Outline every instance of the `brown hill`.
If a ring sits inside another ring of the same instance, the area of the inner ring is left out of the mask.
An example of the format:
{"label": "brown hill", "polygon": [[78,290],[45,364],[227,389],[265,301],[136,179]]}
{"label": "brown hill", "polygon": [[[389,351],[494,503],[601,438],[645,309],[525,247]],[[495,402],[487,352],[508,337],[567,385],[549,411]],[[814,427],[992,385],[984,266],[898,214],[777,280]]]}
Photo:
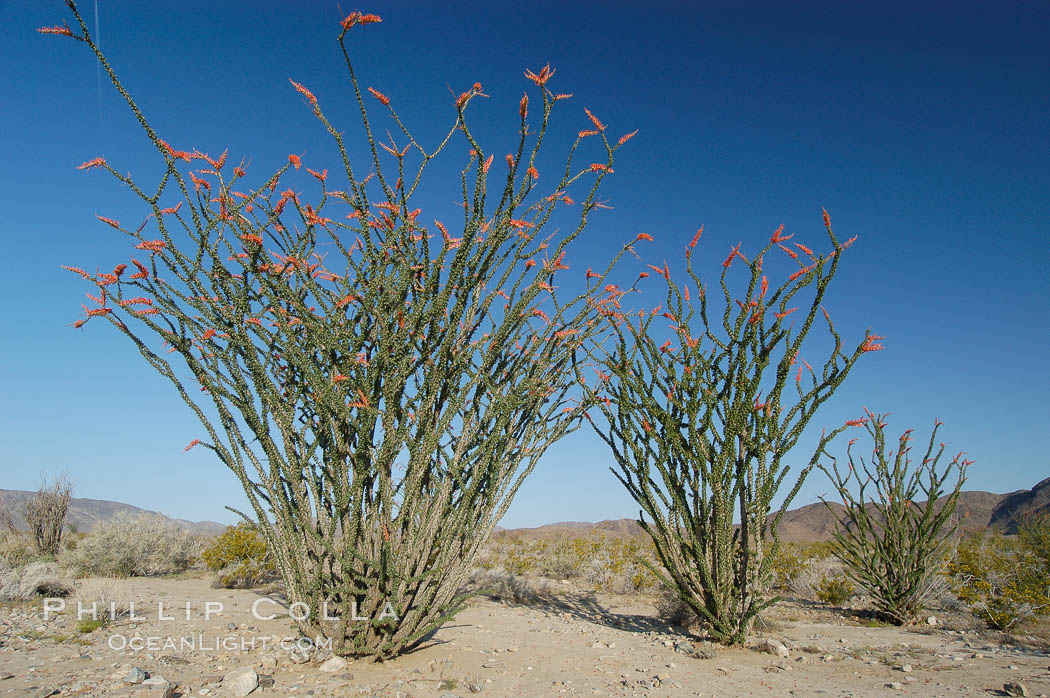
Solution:
{"label": "brown hill", "polygon": [[[156,514],[157,513],[126,504],[112,501],[80,498],[71,498],[67,514],[67,525],[71,525],[82,531],[87,531],[94,527],[98,522],[110,519],[122,512],[133,515],[144,513]],[[19,529],[25,529],[26,525],[23,516],[24,503],[36,492],[0,489],[0,512],[6,512],[11,518],[12,524]],[[225,530],[226,526],[212,521],[194,522],[165,517],[192,533],[199,535],[218,535]]]}
{"label": "brown hill", "polygon": [[[960,494],[957,509],[962,531],[978,531],[995,527],[1009,534],[1016,532],[1018,523],[1026,516],[1034,514],[1050,514],[1050,477],[1028,490],[1021,490],[1006,494],[998,494],[981,491],[965,491]],[[831,511],[822,501],[787,511],[781,521],[779,528],[780,539],[785,542],[809,542],[830,540],[843,507],[833,502]],[[602,532],[618,536],[645,535],[636,519],[617,519],[595,523],[583,522],[561,522],[538,527],[502,530],[501,534],[516,537],[530,537],[551,538],[560,536]]]}

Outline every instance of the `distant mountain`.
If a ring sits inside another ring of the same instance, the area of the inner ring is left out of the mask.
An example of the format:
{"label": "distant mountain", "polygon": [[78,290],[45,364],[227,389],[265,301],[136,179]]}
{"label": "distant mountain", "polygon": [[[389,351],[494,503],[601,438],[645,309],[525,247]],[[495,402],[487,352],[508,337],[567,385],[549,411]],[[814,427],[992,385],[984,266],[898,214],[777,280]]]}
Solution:
{"label": "distant mountain", "polygon": [[[995,527],[1007,533],[1015,533],[1019,521],[1030,514],[1050,514],[1050,477],[1030,488],[1002,495],[980,491],[965,491],[960,494],[957,512],[962,521],[962,529],[971,532]],[[805,542],[830,540],[842,505],[833,504],[834,513],[820,502],[787,511],[781,522],[779,530],[781,540],[788,542]],[[502,537],[523,538],[552,538],[583,533],[599,533],[615,536],[645,535],[636,519],[616,519],[597,522],[565,521],[532,528],[504,529],[496,526],[496,533]],[[120,512],[136,513],[155,513],[131,505],[103,500],[72,498],[66,520],[82,531],[90,530],[97,522],[112,518]],[[8,511],[16,528],[26,528],[22,513],[25,500],[36,493],[23,491],[0,489],[0,511]],[[218,535],[227,527],[213,521],[193,522],[177,519],[169,520],[198,535]]]}
{"label": "distant mountain", "polygon": [[603,520],[597,523],[587,522],[559,522],[531,528],[506,529],[498,527],[495,532],[501,536],[515,538],[552,538],[581,533],[602,533],[615,536],[624,536],[645,535],[637,520],[629,519]]}
{"label": "distant mountain", "polygon": [[[143,513],[157,513],[126,504],[112,501],[80,498],[71,498],[67,514],[67,524],[75,526],[79,531],[87,531],[94,527],[98,522],[108,520],[123,512],[133,515]],[[13,525],[21,530],[26,528],[23,512],[25,502],[37,493],[25,491],[0,489],[0,510],[10,515]],[[181,527],[196,535],[218,535],[226,529],[225,525],[210,521],[194,522],[166,517]]]}
{"label": "distant mountain", "polygon": [[[960,495],[955,514],[960,517],[962,531],[978,531],[990,528],[997,528],[1009,534],[1016,532],[1019,521],[1030,514],[1050,514],[1050,477],[1028,489],[1005,494],[998,494],[981,491],[963,491]],[[779,525],[779,538],[786,542],[809,542],[830,540],[843,509],[841,505],[833,503],[830,510],[824,503],[818,502],[787,511]],[[562,535],[584,532],[602,532],[615,535],[643,535],[644,531],[635,519],[620,519],[597,522],[561,522],[533,528],[504,529],[499,533],[504,536],[553,538]]]}

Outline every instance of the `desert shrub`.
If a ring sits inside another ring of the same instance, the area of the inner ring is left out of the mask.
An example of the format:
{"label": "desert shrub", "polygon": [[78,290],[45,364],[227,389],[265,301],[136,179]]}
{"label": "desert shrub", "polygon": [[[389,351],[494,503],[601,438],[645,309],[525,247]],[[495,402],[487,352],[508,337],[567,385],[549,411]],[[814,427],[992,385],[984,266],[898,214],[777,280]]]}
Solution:
{"label": "desert shrub", "polygon": [[[713,639],[726,644],[744,644],[757,615],[777,601],[769,593],[772,564],[778,547],[777,526],[822,450],[844,427],[823,434],[814,455],[785,493],[781,490],[790,469],[784,460],[821,404],[840,386],[863,354],[883,348],[870,330],[855,348],[847,351],[821,304],[849,242],[838,241],[825,211],[824,224],[832,250],[819,255],[803,244],[791,248],[782,226],[750,261],[736,245],[723,263],[719,281],[710,283],[695,273],[691,253],[701,233],[686,247],[686,281],[678,283],[668,266],[652,267],[666,282],[667,292],[660,307],[625,314],[611,308],[608,317],[614,340],[594,350],[608,380],[595,392],[605,419],[591,423],[610,448],[615,462],[614,473],[642,509],[641,525],[652,538],[660,565],[653,567],[704,620]],[[803,382],[802,346],[815,322],[823,316],[832,339],[822,372],[810,371]],[[783,250],[799,268],[778,284],[769,280],[780,260],[765,259]],[[620,308],[627,292],[614,288],[610,296]],[[730,275],[743,274],[738,292],[730,291]],[[778,493],[784,494],[779,509],[772,509]]]}
{"label": "desert shrub", "polygon": [[649,540],[636,537],[610,536],[600,533],[589,533],[549,540],[498,536],[486,548],[480,559],[482,568],[491,569],[499,568],[516,575],[530,575],[555,580],[577,580],[595,590],[622,593],[651,590],[658,580],[649,567],[656,561]]}
{"label": "desert shrub", "polygon": [[492,599],[512,603],[521,604],[534,603],[550,595],[549,587],[545,584],[537,585],[524,578],[503,569],[482,569],[478,568],[468,577],[463,592],[473,594],[482,594]]}
{"label": "desert shrub", "polygon": [[1041,560],[1044,568],[1050,578],[1050,513],[1024,515],[1019,523],[1017,534],[1022,547]]}
{"label": "desert shrub", "polygon": [[771,566],[771,583],[775,589],[797,593],[800,588],[804,588],[811,592],[807,583],[814,580],[804,580],[808,570],[816,563],[827,558],[833,554],[831,546],[828,542],[819,541],[807,543],[782,543],[772,557]]}
{"label": "desert shrub", "polygon": [[609,538],[603,537],[598,547],[590,556],[590,561],[584,572],[584,578],[595,590],[621,594],[648,590],[656,586],[658,580],[652,571],[653,560],[647,553],[642,541],[632,537],[628,538],[619,537]]}
{"label": "desert shrub", "polygon": [[40,560],[42,556],[35,546],[34,539],[28,532],[9,529],[0,531],[0,560],[9,567],[21,567],[33,561]]}
{"label": "desert shrub", "polygon": [[63,551],[58,560],[81,576],[116,577],[143,576],[155,576],[178,573],[190,567],[198,557],[198,538],[161,515],[144,513],[133,515],[122,512],[113,518],[99,523],[79,541],[75,548]]}
{"label": "desert shrub", "polygon": [[823,603],[835,606],[842,606],[854,596],[856,589],[853,583],[846,575],[841,574],[825,575],[817,585],[815,592],[817,599]]}
{"label": "desert shrub", "polygon": [[1035,549],[1025,546],[1026,539],[1005,536],[1000,532],[994,531],[966,539],[959,544],[954,556],[948,563],[947,572],[952,591],[981,620],[998,630],[1009,630],[1050,612],[1050,575],[1044,562]]}
{"label": "desert shrub", "polygon": [[84,620],[96,620],[104,625],[127,616],[130,610],[131,594],[130,588],[122,581],[111,579],[85,579],[77,582],[67,607],[75,613],[82,610]]}
{"label": "desert shrub", "polygon": [[793,597],[812,601],[818,600],[817,591],[821,581],[827,577],[842,574],[843,566],[840,560],[832,554],[813,558],[791,582],[788,589]]}
{"label": "desert shrub", "polygon": [[[910,455],[911,429],[905,431],[898,439],[896,452],[887,449],[884,416],[867,412],[867,417],[856,422],[864,425],[875,443],[870,461],[853,455],[853,439],[847,448],[848,468],[841,472],[834,457],[820,467],[831,479],[845,509],[834,534],[834,550],[845,566],[846,574],[869,596],[880,615],[896,624],[912,623],[940,589],[940,578],[951,538],[959,526],[953,514],[970,462],[960,453],[939,469],[945,446],[936,439],[941,422],[936,422],[920,464],[913,467]],[[954,482],[946,487],[948,480],[954,477]]]}
{"label": "desert shrub", "polygon": [[17,567],[13,567],[0,560],[0,601],[25,600],[39,596],[48,597],[62,597],[68,595],[73,589],[72,581],[59,574],[58,566],[53,562],[33,562]]}
{"label": "desert shrub", "polygon": [[782,544],[772,557],[771,564],[772,587],[783,590],[790,589],[793,582],[802,574],[813,560],[805,554],[801,547],[795,544]]}
{"label": "desert shrub", "polygon": [[276,575],[276,565],[268,550],[265,540],[254,525],[243,521],[235,526],[228,527],[226,531],[214,539],[202,552],[202,558],[208,569],[216,573],[216,585],[223,588],[249,588],[272,580]]}
{"label": "desert shrub", "polygon": [[[388,658],[413,646],[459,611],[466,600],[457,594],[480,548],[547,447],[578,427],[587,408],[581,344],[609,331],[599,320],[600,307],[587,292],[567,293],[562,282],[573,243],[601,204],[598,187],[613,171],[613,155],[633,134],[613,139],[589,111],[563,165],[543,174],[543,195],[536,166],[554,105],[571,96],[550,91],[551,67],[525,73],[537,91],[519,102],[516,141],[490,174],[497,152],[477,142],[472,115],[485,95],[478,82],[451,103],[446,135],[427,148],[411,136],[390,97],[358,83],[347,38],[380,18],[355,12],[344,19],[338,39],[361,128],[349,135],[329,121],[317,96],[300,83],[291,86],[335,145],[338,166],[331,172],[292,153],[282,168],[253,181],[246,164],[224,168],[227,158],[175,149],[161,137],[121,83],[70,0],[77,28],[43,28],[43,33],[71,37],[89,48],[135,116],[165,169],[159,184],[132,182],[121,165],[95,157],[80,169],[106,172],[139,197],[147,223],[142,227],[101,219],[127,236],[134,251],[108,274],[67,267],[90,284],[95,303],[74,326],[103,322],[132,342],[201,421],[202,438],[193,440],[236,474],[292,600],[310,608],[298,628],[306,635],[330,639],[336,654]],[[449,227],[416,209],[416,196],[440,153],[461,146],[463,168],[456,168],[464,208],[450,209],[458,221]],[[374,127],[374,103],[392,132]],[[601,289],[606,273],[586,274]],[[355,611],[372,622],[344,622]]]}
{"label": "desert shrub", "polygon": [[66,476],[60,476],[49,484],[46,479],[42,479],[40,487],[35,495],[26,501],[23,512],[24,518],[32,535],[37,550],[46,555],[54,557],[59,552],[68,506],[72,491],[72,485]]}
{"label": "desert shrub", "polygon": [[657,596],[655,603],[657,617],[673,625],[683,629],[688,630],[702,620],[691,605],[684,600],[680,592],[674,587],[658,581]]}

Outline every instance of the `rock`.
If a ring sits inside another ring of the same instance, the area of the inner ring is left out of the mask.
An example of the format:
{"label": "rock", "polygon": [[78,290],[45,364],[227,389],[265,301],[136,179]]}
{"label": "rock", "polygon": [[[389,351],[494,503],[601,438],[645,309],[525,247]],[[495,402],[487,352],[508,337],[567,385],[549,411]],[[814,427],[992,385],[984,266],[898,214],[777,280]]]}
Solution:
{"label": "rock", "polygon": [[302,647],[297,646],[288,652],[289,660],[295,664],[302,664],[308,662],[311,658],[313,654],[313,648],[309,646]]}
{"label": "rock", "polygon": [[903,688],[903,684],[899,682],[892,682],[884,684],[885,687],[894,690],[900,690]]}
{"label": "rock", "polygon": [[472,693],[480,693],[483,689],[483,684],[479,681],[468,681],[467,686],[468,690]]}
{"label": "rock", "polygon": [[769,638],[759,642],[755,647],[758,651],[785,658],[789,657],[789,650],[782,642],[775,639]]}
{"label": "rock", "polygon": [[140,684],[148,678],[149,674],[139,667],[131,667],[123,679],[126,683],[135,684]]}
{"label": "rock", "polygon": [[1003,684],[1003,691],[1010,696],[1029,696],[1028,690],[1023,684],[1016,682],[1007,682]]}
{"label": "rock", "polygon": [[346,659],[338,656],[333,656],[320,664],[319,671],[327,673],[338,673],[347,667],[348,663]]}
{"label": "rock", "polygon": [[260,674],[258,678],[259,688],[265,689],[274,687],[275,683],[275,678],[271,675],[264,675]]}
{"label": "rock", "polygon": [[159,677],[155,678],[151,678],[143,682],[143,686],[148,686],[151,691],[151,695],[158,695],[162,698],[173,698],[175,695],[175,685],[172,683]]}
{"label": "rock", "polygon": [[934,616],[929,616],[926,620],[926,624],[932,626],[934,626],[938,624],[938,619]]}
{"label": "rock", "polygon": [[707,660],[716,658],[718,654],[715,645],[709,642],[680,641],[674,644],[675,651],[697,659]]}
{"label": "rock", "polygon": [[73,695],[85,694],[90,693],[96,690],[97,686],[93,683],[86,681],[77,681],[66,689],[66,693]]}
{"label": "rock", "polygon": [[229,672],[224,676],[223,683],[223,688],[229,695],[241,697],[246,696],[253,692],[259,686],[259,676],[251,667],[242,667]]}
{"label": "rock", "polygon": [[908,673],[912,671],[912,666],[909,664],[905,664],[898,666],[897,669],[902,672]]}

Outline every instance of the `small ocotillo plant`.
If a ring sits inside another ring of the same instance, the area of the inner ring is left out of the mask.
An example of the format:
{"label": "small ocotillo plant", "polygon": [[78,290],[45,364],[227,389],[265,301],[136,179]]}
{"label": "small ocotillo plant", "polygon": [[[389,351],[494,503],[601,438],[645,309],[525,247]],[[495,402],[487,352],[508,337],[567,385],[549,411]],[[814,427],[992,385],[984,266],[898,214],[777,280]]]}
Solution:
{"label": "small ocotillo plant", "polygon": [[[770,518],[773,500],[791,470],[783,460],[821,404],[840,386],[862,354],[883,348],[869,331],[857,347],[847,353],[821,303],[849,242],[838,241],[824,212],[825,223],[832,250],[820,256],[778,229],[763,250],[750,261],[735,247],[723,264],[714,318],[709,314],[710,294],[693,268],[692,251],[701,236],[699,231],[686,250],[688,282],[677,284],[667,265],[651,268],[666,279],[668,290],[664,306],[624,316],[617,309],[625,292],[614,286],[605,286],[604,309],[618,334],[610,352],[595,351],[609,382],[599,399],[607,424],[592,423],[611,449],[616,463],[615,474],[641,507],[642,525],[652,538],[664,570],[654,570],[698,616],[716,640],[731,645],[745,642],[755,617],[778,599],[769,595],[772,564],[778,548],[777,525],[821,451],[844,427],[822,434],[814,459],[800,471],[777,513]],[[820,373],[814,371],[801,353],[808,334],[822,314],[834,343]],[[763,261],[774,248],[798,262],[800,268],[774,289],[763,271]],[[730,287],[731,268],[739,258],[745,282],[743,295],[735,297]]]}
{"label": "small ocotillo plant", "polygon": [[[550,91],[551,68],[525,73],[538,92],[519,101],[520,134],[503,175],[490,172],[494,159],[475,138],[465,112],[484,94],[478,82],[456,99],[448,135],[429,151],[414,139],[385,93],[360,86],[350,58],[347,33],[382,20],[356,11],[343,20],[339,43],[362,125],[363,157],[326,118],[319,97],[294,80],[292,86],[334,141],[341,159],[338,171],[312,170],[294,153],[279,171],[253,185],[245,167],[195,151],[177,150],[161,139],[119,80],[70,1],[80,32],[61,25],[41,30],[86,42],[137,118],[167,168],[158,187],[144,189],[100,157],[80,167],[107,171],[140,198],[150,213],[141,228],[101,219],[131,238],[135,257],[106,274],[71,269],[98,289],[78,326],[101,318],[129,339],[153,368],[168,379],[205,428],[189,445],[207,448],[240,479],[255,519],[287,588],[302,633],[328,638],[339,655],[388,658],[419,642],[462,607],[460,590],[477,552],[547,447],[579,426],[586,401],[580,344],[606,329],[586,291],[570,298],[555,289],[569,265],[568,248],[600,204],[596,195],[626,137],[609,142],[604,125],[591,113],[560,171],[543,175],[554,186],[540,197],[537,158],[555,104],[571,96]],[[461,138],[465,151],[460,222],[427,224],[412,198],[434,158]],[[375,104],[388,118],[394,136],[378,139],[368,110]],[[598,148],[598,162],[578,163],[592,141]],[[557,207],[560,232],[548,230]]]}
{"label": "small ocotillo plant", "polygon": [[854,439],[850,441],[847,450],[848,467],[841,471],[834,457],[819,466],[829,477],[844,508],[841,513],[825,500],[829,510],[838,514],[840,522],[834,534],[833,546],[836,554],[844,563],[846,574],[871,597],[876,609],[885,619],[896,624],[906,624],[916,620],[931,596],[942,584],[940,576],[950,541],[959,525],[954,513],[967,468],[973,461],[965,460],[961,452],[940,469],[945,444],[935,442],[941,423],[936,421],[925,453],[918,466],[911,466],[911,429],[899,436],[896,450],[887,451],[885,416],[867,412],[867,417],[855,422],[864,426],[875,442],[869,462],[853,453]]}
{"label": "small ocotillo plant", "polygon": [[73,486],[65,475],[57,477],[50,485],[44,478],[36,494],[25,502],[23,513],[26,522],[32,535],[35,547],[41,553],[51,556],[57,555],[60,549],[67,512]]}

